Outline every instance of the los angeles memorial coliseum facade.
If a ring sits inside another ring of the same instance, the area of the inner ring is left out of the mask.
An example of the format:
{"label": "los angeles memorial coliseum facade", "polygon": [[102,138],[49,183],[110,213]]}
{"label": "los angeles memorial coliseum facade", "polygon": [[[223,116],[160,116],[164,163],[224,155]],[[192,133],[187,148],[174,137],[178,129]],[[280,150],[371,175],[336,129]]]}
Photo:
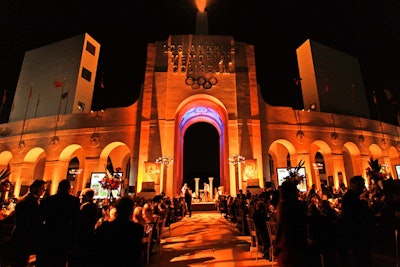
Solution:
{"label": "los angeles memorial coliseum facade", "polygon": [[[370,157],[376,159],[397,180],[396,165],[400,164],[399,155],[399,127],[370,119],[357,59],[311,40],[306,40],[297,50],[298,62],[305,110],[296,110],[290,107],[269,106],[263,99],[256,78],[254,46],[235,41],[232,36],[215,36],[199,31],[195,34],[172,35],[166,40],[148,44],[144,82],[138,100],[128,107],[114,108],[94,112],[90,111],[98,59],[101,45],[87,33],[26,52],[19,79],[9,122],[0,125],[0,170],[9,168],[15,196],[23,194],[33,179],[43,179],[49,182],[51,194],[55,193],[60,180],[67,178],[73,182],[75,193],[90,185],[95,179],[105,175],[105,166],[111,162],[115,170],[121,174],[126,186],[125,193],[140,193],[149,187],[154,189],[156,195],[162,191],[171,196],[178,195],[183,183],[184,136],[189,127],[201,121],[212,126],[218,134],[219,177],[214,177],[212,186],[222,188],[225,194],[235,195],[239,189],[263,187],[269,182],[278,185],[278,171],[305,161],[305,188],[315,183],[319,188],[322,183],[336,187],[341,183],[347,185],[350,177],[360,175],[365,177]],[[155,162],[165,156],[166,165]],[[325,89],[327,78],[329,82],[329,92]],[[191,180],[197,177],[184,177]]]}

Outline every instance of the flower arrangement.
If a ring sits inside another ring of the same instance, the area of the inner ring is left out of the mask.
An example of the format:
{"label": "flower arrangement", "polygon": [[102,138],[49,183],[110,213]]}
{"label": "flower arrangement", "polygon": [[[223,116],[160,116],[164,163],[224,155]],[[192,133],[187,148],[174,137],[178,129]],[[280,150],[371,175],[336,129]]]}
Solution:
{"label": "flower arrangement", "polygon": [[105,176],[99,183],[103,189],[111,190],[115,190],[119,188],[121,184],[121,180],[118,178],[111,177]]}
{"label": "flower arrangement", "polygon": [[305,178],[305,176],[300,174],[299,171],[304,165],[306,161],[302,160],[293,168],[289,166],[288,168],[289,174],[289,176],[285,179],[293,182],[297,185],[302,183]]}
{"label": "flower arrangement", "polygon": [[375,160],[371,157],[369,162],[369,166],[370,167],[366,168],[366,173],[368,177],[376,183],[379,181],[385,180],[387,178],[387,174],[384,168],[383,169],[381,164],[379,164],[378,159],[375,159]]}

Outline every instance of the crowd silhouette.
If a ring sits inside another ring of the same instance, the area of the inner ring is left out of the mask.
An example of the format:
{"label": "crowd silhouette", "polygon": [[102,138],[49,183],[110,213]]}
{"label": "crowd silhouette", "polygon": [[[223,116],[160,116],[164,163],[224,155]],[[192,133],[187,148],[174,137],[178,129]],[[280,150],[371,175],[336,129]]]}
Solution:
{"label": "crowd silhouette", "polygon": [[[240,234],[249,235],[246,217],[253,219],[262,255],[269,260],[276,259],[279,267],[337,267],[342,266],[349,267],[358,266],[375,267],[374,255],[381,253],[388,257],[383,266],[394,266],[397,261],[398,249],[395,245],[394,233],[399,229],[399,219],[398,214],[400,210],[397,181],[390,179],[378,183],[370,182],[367,190],[364,177],[356,176],[349,179],[349,188],[341,184],[340,188],[311,186],[307,192],[298,191],[295,180],[288,179],[275,189],[272,183],[260,192],[252,193],[248,190],[235,196],[220,194],[216,200],[217,210],[238,227]],[[127,195],[110,202],[105,199],[100,201],[93,199],[94,191],[88,187],[77,196],[71,195],[71,183],[67,180],[60,181],[57,193],[53,195],[45,195],[47,184],[42,180],[34,180],[29,188],[29,192],[17,200],[14,212],[7,218],[14,222],[13,231],[2,247],[1,260],[4,266],[26,266],[33,261],[36,267],[81,266],[95,267],[118,266],[144,266],[148,260],[146,248],[142,241],[150,234],[150,255],[155,254],[153,247],[160,244],[161,234],[159,222],[167,226],[191,214],[191,194],[181,194],[171,197],[160,194],[151,199]],[[276,222],[277,226],[276,242],[272,251],[266,221]]]}

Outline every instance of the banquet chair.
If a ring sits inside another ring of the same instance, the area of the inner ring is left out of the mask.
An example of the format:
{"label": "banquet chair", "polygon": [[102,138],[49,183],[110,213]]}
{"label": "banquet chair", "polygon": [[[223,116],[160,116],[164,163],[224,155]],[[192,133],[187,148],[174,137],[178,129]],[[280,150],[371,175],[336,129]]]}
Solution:
{"label": "banquet chair", "polygon": [[142,239],[143,251],[143,260],[145,261],[146,265],[149,265],[150,263],[151,247],[152,239],[153,229],[152,225],[147,225],[145,229],[145,235]]}
{"label": "banquet chair", "polygon": [[237,226],[240,231],[242,235],[244,235],[245,229],[245,224],[244,219],[243,210],[239,208],[234,208],[235,218],[236,216],[236,222]]}
{"label": "banquet chair", "polygon": [[164,218],[159,218],[156,225],[157,233],[157,239],[155,243],[157,244],[159,248],[159,252],[161,253],[161,249],[162,247],[161,242],[162,232],[165,225],[166,220],[165,216]]}
{"label": "banquet chair", "polygon": [[275,221],[267,221],[266,224],[270,241],[270,258],[273,266],[275,260],[274,253],[275,255],[276,244],[277,226],[277,222]]}
{"label": "banquet chair", "polygon": [[256,254],[256,260],[258,260],[258,254],[260,250],[258,240],[257,234],[253,219],[246,217],[248,224],[251,239],[250,250],[250,256],[252,259],[252,255],[254,251]]}

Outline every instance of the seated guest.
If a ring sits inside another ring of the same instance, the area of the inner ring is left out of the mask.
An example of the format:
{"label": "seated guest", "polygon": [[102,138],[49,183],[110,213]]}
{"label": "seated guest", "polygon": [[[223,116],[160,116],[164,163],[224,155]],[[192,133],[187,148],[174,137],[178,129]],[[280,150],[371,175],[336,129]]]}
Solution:
{"label": "seated guest", "polygon": [[149,203],[145,203],[142,210],[143,213],[143,217],[146,222],[145,232],[148,233],[150,228],[152,228],[152,237],[151,248],[153,247],[154,241],[155,243],[158,239],[157,230],[156,220],[157,218],[155,215],[154,217],[153,208]]}
{"label": "seated guest", "polygon": [[144,227],[140,224],[132,221],[134,202],[130,197],[123,197],[117,200],[116,209],[116,218],[112,221],[108,222],[104,222],[96,229],[95,240],[95,256],[96,266],[103,267],[111,267],[118,266],[122,267],[135,266],[143,266],[143,262],[137,259],[142,259],[142,240],[144,231]]}
{"label": "seated guest", "polygon": [[147,223],[146,222],[146,221],[143,216],[143,208],[140,206],[136,206],[138,207],[135,207],[133,214],[133,221],[138,223],[142,225],[144,227],[145,227]]}

